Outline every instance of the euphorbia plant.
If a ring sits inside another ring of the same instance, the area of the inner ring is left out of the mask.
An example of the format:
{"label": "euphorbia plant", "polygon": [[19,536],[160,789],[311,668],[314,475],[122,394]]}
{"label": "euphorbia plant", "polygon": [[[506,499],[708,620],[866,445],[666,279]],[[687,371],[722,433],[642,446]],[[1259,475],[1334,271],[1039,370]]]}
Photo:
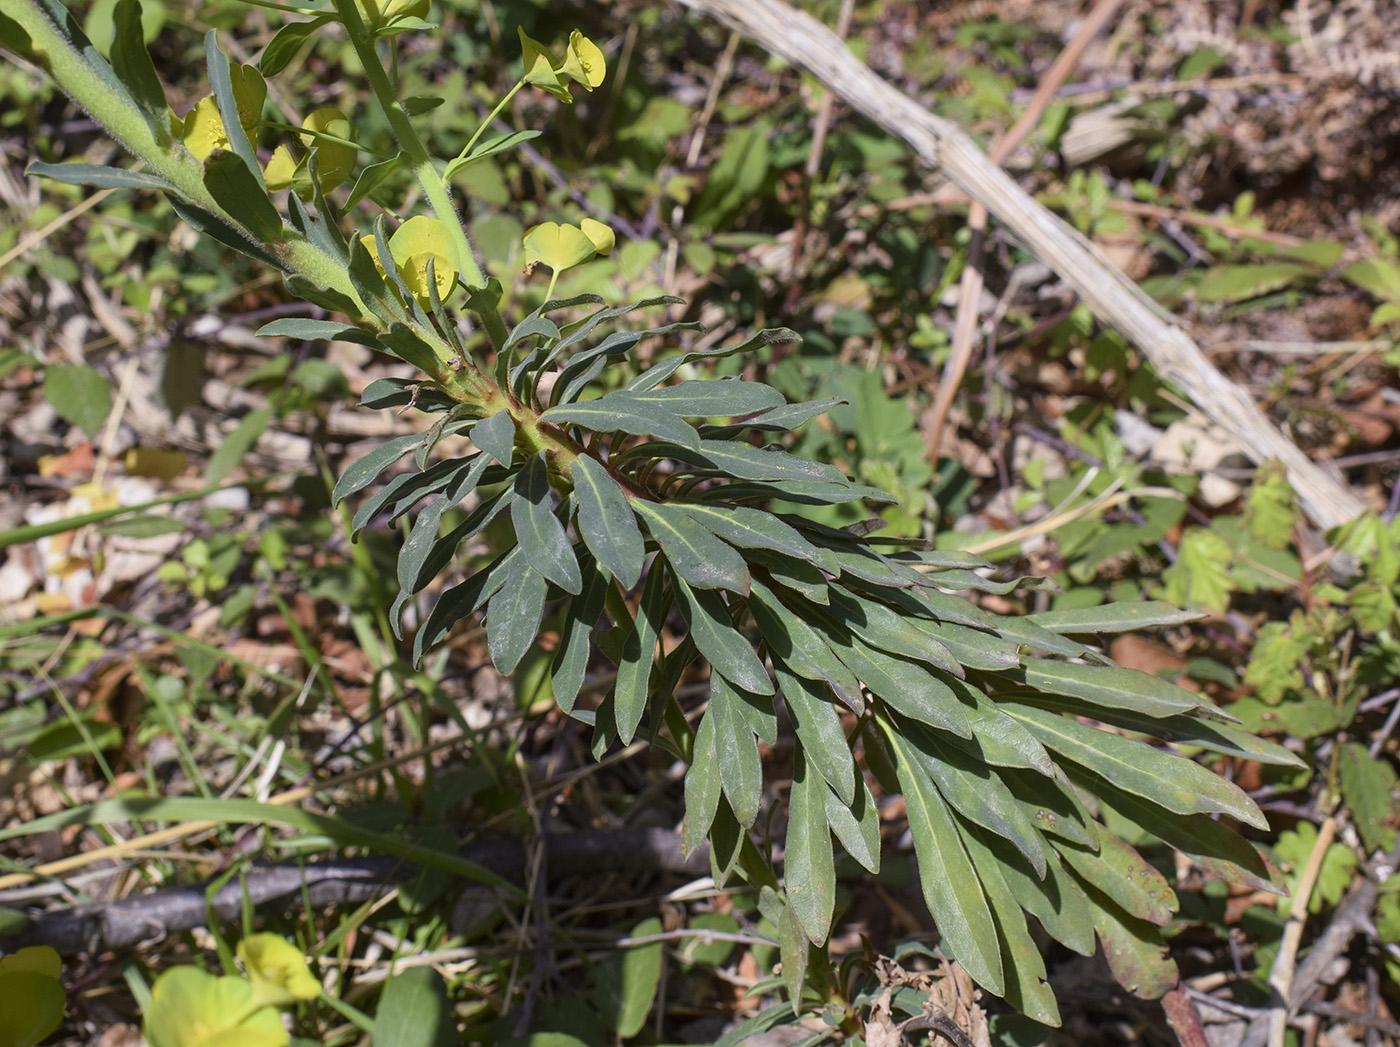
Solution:
{"label": "euphorbia plant", "polygon": [[[871,784],[904,797],[924,891],[944,949],[983,986],[1043,1022],[1059,1021],[1026,915],[1075,952],[1091,954],[1098,936],[1118,976],[1138,993],[1160,996],[1177,978],[1157,935],[1177,907],[1169,883],[1105,825],[1111,811],[1178,848],[1209,872],[1272,890],[1273,870],[1219,815],[1264,828],[1263,815],[1243,792],[1197,763],[1148,743],[1151,738],[1282,765],[1294,756],[1237,729],[1228,713],[1153,676],[1112,666],[1093,642],[1099,634],[1188,620],[1165,604],[1139,603],[1024,617],[995,616],[959,594],[1042,584],[989,581],[984,559],[878,535],[879,523],[835,530],[770,504],[883,503],[885,495],[783,449],[783,435],[829,408],[833,401],[793,404],[761,382],[695,377],[703,362],[798,338],[790,330],[762,331],[727,347],[676,353],[639,372],[619,370],[640,341],[698,328],[694,323],[618,330],[626,314],[675,302],[671,297],[613,307],[594,294],[552,299],[558,274],[612,248],[613,232],[600,222],[541,223],[524,237],[528,261],[551,269],[548,300],[509,327],[462,227],[447,181],[467,164],[538,134],[530,129],[481,141],[504,100],[459,155],[442,165],[429,155],[375,43],[406,31],[429,31],[422,3],[335,0],[335,12],[283,26],[260,58],[261,73],[275,76],[313,32],[345,32],[396,140],[397,153],[360,171],[342,204],[331,199],[357,145],[341,113],[295,129],[298,153],[278,144],[265,171],[250,136],[276,130],[239,105],[257,74],[230,66],[212,32],[206,40],[212,103],[177,125],[140,39],[138,0],[120,0],[111,64],[99,57],[55,0],[9,0],[0,40],[43,67],[138,158],[145,171],[35,163],[31,171],[72,182],[162,189],[194,226],[284,272],[290,293],[340,318],[277,320],[264,334],[354,340],[414,364],[417,378],[376,380],[362,396],[367,409],[417,408],[436,417],[428,432],[391,439],[343,472],[334,498],[357,496],[401,457],[415,461],[359,504],[352,528],[417,512],[399,557],[395,627],[410,603],[427,607],[412,648],[419,659],[460,621],[484,611],[491,658],[510,674],[535,643],[548,609],[562,622],[550,669],[554,696],[563,711],[592,728],[596,754],[643,736],[686,759],[684,846],[708,844],[716,882],[746,881],[779,931],[786,989],[800,1008],[805,986],[840,1012],[846,989],[823,952],[835,913],[834,840],[871,872],[881,865],[879,817]],[[777,743],[780,700],[796,732],[782,875],[753,838],[763,796],[760,742]],[[570,80],[592,90],[606,73],[602,51],[575,32],[563,57],[523,34],[520,82],[571,101]],[[400,167],[413,173],[432,214],[352,230],[348,208]],[[423,599],[463,545],[504,516],[514,537],[466,581]],[[601,705],[579,698],[596,650],[618,667]],[[701,712],[676,697],[683,673],[707,664],[709,697]],[[462,457],[434,458],[443,435],[469,434],[475,451]],[[443,534],[445,513],[466,502],[466,519]],[[463,336],[463,315],[486,337]],[[665,630],[683,634],[676,646],[660,644]]]}

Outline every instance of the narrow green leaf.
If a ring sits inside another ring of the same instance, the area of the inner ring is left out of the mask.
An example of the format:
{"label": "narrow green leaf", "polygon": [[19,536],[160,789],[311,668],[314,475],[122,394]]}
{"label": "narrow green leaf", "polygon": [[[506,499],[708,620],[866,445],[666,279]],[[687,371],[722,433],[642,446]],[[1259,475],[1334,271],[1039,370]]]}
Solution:
{"label": "narrow green leaf", "polygon": [[777,670],[779,689],[786,703],[798,737],[804,747],[807,757],[843,803],[849,806],[855,802],[859,773],[854,763],[841,721],[823,686],[787,672],[780,666]]}
{"label": "narrow green leaf", "polygon": [[976,687],[949,675],[941,675],[934,672],[961,700],[967,712],[972,730],[971,738],[965,740],[952,735],[948,740],[975,758],[996,766],[1032,769],[1048,777],[1053,776],[1055,769],[1053,762],[1044,747],[1021,723],[1000,710],[996,702]]}
{"label": "narrow green leaf", "polygon": [[995,628],[998,635],[1003,638],[1026,648],[1046,653],[1056,654],[1073,659],[1085,658],[1103,662],[1107,660],[1102,655],[1081,643],[1046,629],[1024,617],[1004,614],[995,621]]}
{"label": "narrow green leaf", "polygon": [[545,577],[533,568],[523,546],[519,546],[523,554],[514,561],[515,569],[509,572],[501,588],[490,600],[487,611],[487,636],[492,662],[503,675],[512,673],[538,635],[548,587]]}
{"label": "narrow green leaf", "polygon": [[778,923],[780,954],[783,981],[788,992],[794,1014],[800,1014],[802,1006],[802,996],[809,956],[809,942],[796,917],[791,903],[783,907]]}
{"label": "narrow green leaf", "polygon": [[881,848],[879,811],[863,776],[858,776],[858,786],[853,804],[844,804],[827,786],[825,790],[825,804],[828,823],[847,853],[874,875],[880,872]]}
{"label": "narrow green leaf", "polygon": [[[216,30],[210,29],[204,36],[207,73],[211,89],[231,151],[240,160],[244,174],[254,182],[267,206],[271,208],[271,201],[267,200],[265,184],[255,150],[241,123],[233,89],[230,65],[227,57],[218,46]],[[238,210],[230,210],[231,214],[243,222],[243,216]],[[206,161],[206,186],[208,183],[208,165]],[[279,238],[281,225],[279,216],[278,222]]]}
{"label": "narrow green leaf", "polygon": [[1054,778],[1048,778],[1005,767],[999,774],[1043,834],[1058,837],[1090,850],[1097,850],[1099,835],[1097,825],[1074,797],[1064,773],[1058,771]]}
{"label": "narrow green leaf", "polygon": [[688,515],[668,505],[637,499],[631,503],[636,514],[642,518],[650,534],[656,540],[672,569],[692,586],[704,589],[724,588],[742,594],[749,592],[751,577],[747,564],[741,555]]}
{"label": "narrow green leaf", "polygon": [[1203,612],[1181,609],[1163,601],[1115,601],[1092,607],[1048,611],[1028,616],[1028,620],[1052,631],[1064,634],[1137,632],[1144,629],[1170,626],[1194,622],[1206,616]]}
{"label": "narrow green leaf", "polygon": [[812,563],[797,560],[762,549],[750,549],[746,554],[747,559],[766,568],[774,584],[801,595],[812,602],[824,606],[829,603],[829,589],[826,577],[821,570]]}
{"label": "narrow green leaf", "polygon": [[292,61],[310,36],[319,28],[331,20],[331,16],[321,16],[307,22],[298,22],[285,24],[279,28],[262,52],[258,62],[259,70],[267,77],[272,77],[281,73]]}
{"label": "narrow green leaf", "polygon": [[608,473],[604,466],[587,455],[580,455],[570,467],[578,503],[578,531],[592,553],[618,580],[626,590],[634,587],[640,578],[645,556],[644,542],[634,514],[622,488]]}
{"label": "narrow green leaf", "polygon": [[[475,487],[491,460],[486,454],[477,454],[472,461],[469,468],[460,473],[441,495],[420,513],[400,551],[397,567],[398,581],[402,592],[415,593],[432,577],[424,578],[424,566],[439,543],[438,532],[443,515],[462,501]],[[454,550],[458,542],[465,539],[454,536],[449,546]],[[444,558],[434,557],[445,566],[451,555],[450,550]],[[478,525],[478,529],[486,524],[484,518]]]}
{"label": "narrow green leaf", "polygon": [[[743,827],[739,824],[727,799],[722,796],[717,805],[710,831],[710,857],[712,877],[717,887],[723,888],[729,881],[740,859],[747,836]],[[728,786],[721,767],[721,786]],[[718,754],[722,742],[717,733],[716,746]]]}
{"label": "narrow green leaf", "polygon": [[687,363],[702,359],[714,360],[755,350],[762,346],[789,342],[800,343],[803,339],[795,332],[787,328],[763,329],[739,343],[714,349],[698,350],[678,354],[652,366],[633,379],[628,386],[628,390],[641,391],[653,388],[663,382]]}
{"label": "narrow green leaf", "polygon": [[726,604],[718,593],[712,590],[694,589],[677,573],[673,572],[676,588],[682,599],[682,610],[690,629],[690,635],[698,648],[714,669],[745,690],[758,694],[771,695],[776,690],[754,649],[735,626]]}
{"label": "narrow green leaf", "polygon": [[1017,802],[1007,786],[986,764],[976,760],[955,746],[941,744],[935,734],[916,724],[906,724],[904,732],[910,742],[909,751],[918,761],[948,804],[966,819],[1010,841],[1031,864],[1039,877],[1044,875],[1047,861],[1042,839],[1034,821]]}
{"label": "narrow green leaf", "polygon": [[1182,715],[1157,718],[1122,709],[1103,709],[1083,700],[1060,696],[1036,696],[1023,699],[1036,705],[1095,719],[1153,738],[1268,764],[1297,768],[1307,766],[1299,756],[1281,746],[1229,724]]}
{"label": "narrow green leaf", "polygon": [[377,349],[383,349],[378,340],[373,334],[358,327],[340,322],[299,317],[286,317],[271,322],[258,329],[255,333],[257,337],[287,337],[306,341],[315,340],[347,341]]}
{"label": "narrow green leaf", "polygon": [[1092,705],[1113,709],[1125,709],[1156,718],[1185,713],[1201,712],[1218,718],[1234,720],[1203,696],[1184,690],[1159,677],[1138,670],[1027,658],[1022,668],[1004,673],[1009,678],[1037,690],[1084,699]]}
{"label": "narrow green leaf", "polygon": [[660,635],[673,600],[665,585],[665,572],[654,567],[646,582],[634,624],[624,643],[614,688],[614,712],[620,741],[624,745],[630,744],[646,709],[651,674]]}
{"label": "narrow green leaf", "polygon": [[375,1044],[393,1044],[399,1047],[450,1047],[457,1042],[456,1025],[442,976],[435,968],[423,966],[401,968],[386,983],[377,1008],[371,1036]]}
{"label": "narrow green leaf", "polygon": [[1051,854],[1044,878],[1037,876],[1022,856],[1007,841],[984,832],[980,840],[996,857],[999,872],[1018,904],[1037,919],[1049,935],[1081,956],[1092,956],[1095,949],[1095,932],[1092,913],[1085,892],[1069,873],[1065,871],[1057,854]]}
{"label": "narrow green leaf", "polygon": [[785,892],[798,925],[813,943],[820,946],[826,941],[834,911],[836,882],[833,848],[826,813],[825,797],[828,793],[825,782],[806,754],[806,747],[799,741],[796,748],[789,806],[789,819],[785,844],[784,875]]}
{"label": "narrow green leaf", "polygon": [[480,160],[512,148],[521,143],[539,137],[542,132],[538,130],[526,130],[515,132],[486,141],[475,146],[470,153],[460,155],[448,163],[443,176],[445,180],[449,181],[472,164]]}
{"label": "narrow green leaf", "polygon": [[[358,536],[359,532],[387,508],[391,520],[396,519],[427,496],[445,489],[461,469],[470,467],[471,461],[449,459],[438,462],[423,472],[404,472],[391,477],[382,487],[363,502],[352,519],[351,528],[352,539]],[[420,441],[423,434],[415,434]]]}
{"label": "narrow green leaf", "polygon": [[1092,771],[1119,787],[1179,814],[1224,813],[1263,830],[1269,825],[1255,803],[1237,787],[1190,760],[1161,751],[1135,740],[1085,725],[1069,717],[1027,706],[1002,702],[1003,710],[1021,720],[1042,743],[1065,759]]}
{"label": "narrow green leaf", "polygon": [[955,676],[962,677],[963,669],[948,649],[918,619],[899,614],[888,606],[873,600],[863,600],[851,594],[849,590],[833,589],[830,593],[829,606],[833,615],[838,617],[844,626],[874,648],[933,666]]}
{"label": "narrow green leaf", "polygon": [[874,649],[855,637],[846,645],[833,646],[836,653],[854,672],[864,685],[892,708],[912,720],[930,725],[964,738],[971,737],[972,729],[966,708],[958,699],[950,687],[924,666]]}
{"label": "narrow green leaf", "polygon": [[920,769],[908,743],[893,726],[881,718],[880,726],[893,754],[908,813],[924,896],[942,937],[945,950],[957,959],[979,985],[1000,996],[1006,988],[1000,953],[999,936],[979,880],[978,874],[963,846],[952,815],[928,776]]}
{"label": "narrow green leaf", "polygon": [[561,337],[559,329],[551,320],[536,313],[525,319],[510,332],[502,348],[508,351],[524,340],[534,337],[543,337],[547,339],[557,339]]}
{"label": "narrow green leaf", "polygon": [[992,672],[1016,668],[1020,663],[1021,658],[1018,645],[993,634],[946,621],[920,623],[921,627],[927,631],[945,647],[961,665],[967,668]]}
{"label": "narrow green leaf", "polygon": [[1093,908],[1095,926],[1107,961],[1115,979],[1129,991],[1142,998],[1156,1000],[1180,983],[1180,974],[1157,927],[1126,914],[1091,888],[1087,893]]}
{"label": "narrow green leaf", "polygon": [[407,156],[401,151],[391,158],[363,167],[357,175],[342,210],[348,212],[364,199],[369,198],[393,175],[407,166]]}
{"label": "narrow green leaf", "polygon": [[223,209],[235,217],[258,239],[266,244],[284,239],[284,223],[258,178],[250,172],[241,157],[234,153],[217,151],[204,162],[203,182],[206,188]]}
{"label": "narrow green leaf", "polygon": [[606,573],[593,561],[585,557],[581,567],[584,585],[582,593],[570,602],[551,669],[551,680],[556,702],[565,713],[572,714],[577,697],[583,683],[592,646],[592,634],[603,608],[606,592],[611,583]]}
{"label": "narrow green leaf", "polygon": [[78,162],[52,163],[31,161],[24,172],[31,176],[49,178],[67,185],[91,186],[102,189],[117,189],[132,188],[174,192],[174,186],[164,179],[149,173]]}
{"label": "narrow green leaf", "polygon": [[139,106],[156,142],[166,146],[171,140],[169,109],[161,83],[145,43],[141,22],[141,5],[138,0],[119,0],[113,13],[115,31],[110,52],[112,69],[118,78],[124,83]]}
{"label": "narrow green leaf", "polygon": [[705,426],[701,432],[703,437],[708,439],[725,440],[731,439],[747,430],[774,432],[794,431],[811,419],[827,412],[834,406],[848,402],[844,398],[834,397],[822,400],[780,405],[730,426]]}
{"label": "narrow green leaf", "polygon": [[1167,926],[1178,907],[1176,896],[1161,873],[1142,858],[1136,850],[1111,833],[1099,833],[1100,848],[1096,853],[1064,841],[1055,841],[1054,846],[1070,871],[1083,883],[1102,892],[1128,914],[1159,926]]}
{"label": "narrow green leaf", "polygon": [[501,588],[512,573],[513,565],[524,560],[519,546],[515,546],[464,581],[444,592],[418,630],[414,645],[414,664],[421,663],[424,653],[444,638],[455,624],[484,606]]}
{"label": "narrow green leaf", "polygon": [[707,711],[696,728],[692,761],[685,776],[685,814],[681,834],[682,852],[688,855],[704,842],[715,816],[722,788],[717,749],[716,717]]}
{"label": "narrow green leaf", "polygon": [[959,835],[981,877],[981,883],[999,934],[1003,967],[1006,977],[1004,999],[1019,1011],[1041,1024],[1060,1026],[1060,1016],[1054,993],[1047,983],[1044,960],[1029,932],[1018,896],[1011,889],[1003,875],[1003,865],[976,828],[958,823]]}
{"label": "narrow green leaf", "polygon": [[515,423],[508,410],[503,409],[495,414],[476,423],[471,432],[471,437],[475,446],[489,454],[503,466],[509,467],[512,462],[516,429]]}
{"label": "narrow green leaf", "polygon": [[715,717],[715,751],[722,787],[734,815],[742,827],[751,827],[757,817],[762,795],[762,774],[760,753],[756,737],[736,707],[737,697],[724,687],[715,687],[712,683],[710,704],[705,717]]}
{"label": "narrow green leaf", "polygon": [[831,505],[859,501],[878,503],[891,503],[895,500],[885,492],[872,487],[847,483],[817,482],[802,480],[786,480],[771,482],[746,482],[712,486],[691,496],[703,500],[721,499],[727,503],[754,502],[766,502],[777,499],[808,505]]}
{"label": "narrow green leaf", "polygon": [[721,506],[693,503],[674,503],[675,508],[690,516],[709,530],[732,545],[747,549],[766,549],[778,554],[810,562],[833,575],[839,573],[839,567],[829,553],[808,541],[795,529],[770,513],[746,507]]}
{"label": "narrow green leaf", "polygon": [[286,264],[243,229],[231,224],[219,216],[189,203],[173,193],[167,196],[172,208],[184,221],[198,232],[228,246],[241,253],[258,260],[279,272],[286,272]]}
{"label": "narrow green leaf", "polygon": [[554,513],[546,459],[547,452],[542,450],[528,461],[516,477],[511,509],[512,522],[519,542],[532,569],[570,594],[578,595],[582,588],[582,578],[576,557],[562,525]]}
{"label": "narrow green leaf", "polygon": [[1230,882],[1243,883],[1256,889],[1277,894],[1282,894],[1282,876],[1257,847],[1218,821],[1206,815],[1177,815],[1096,779],[1091,786],[1097,799],[1199,864],[1208,874]]}
{"label": "narrow green leaf", "polygon": [[540,415],[540,421],[560,425],[577,425],[594,432],[623,432],[633,435],[654,436],[674,441],[680,445],[699,447],[700,439],[694,428],[663,406],[635,399],[631,394],[619,391],[607,394],[595,400],[552,407]]}
{"label": "narrow green leaf", "polygon": [[737,687],[721,675],[712,673],[711,678],[712,689],[721,687],[731,692],[735,700],[733,705],[750,729],[762,741],[771,746],[778,745],[778,728],[775,704],[772,695],[759,695]]}
{"label": "narrow green leaf", "polygon": [[[407,581],[400,581],[400,592],[391,606],[389,617],[396,634],[402,637],[401,628],[402,610],[414,596],[443,572],[459,548],[477,535],[497,516],[509,507],[512,492],[505,488],[477,505],[460,525],[434,543],[413,573],[407,575]],[[432,504],[442,504],[446,509],[451,507],[450,494]],[[424,526],[436,533],[437,523],[431,521]],[[400,556],[400,568],[404,567],[402,550]],[[415,530],[420,522],[415,521]]]}
{"label": "narrow green leaf", "polygon": [[697,444],[688,444],[684,441],[641,445],[627,453],[673,459],[704,471],[732,477],[739,480],[817,482],[840,485],[850,484],[848,478],[835,467],[795,456],[772,445],[760,448],[742,442],[730,441],[699,440],[697,435]]}
{"label": "narrow green leaf", "polygon": [[771,408],[786,403],[782,393],[768,385],[732,378],[685,380],[675,385],[655,388],[630,393],[638,400],[662,405],[681,417],[731,417]]}
{"label": "narrow green leaf", "polygon": [[826,682],[843,702],[859,713],[864,711],[865,705],[859,681],[847,666],[839,659],[826,642],[810,625],[781,602],[773,592],[760,582],[754,580],[749,597],[749,608],[771,653],[795,674],[809,680]]}

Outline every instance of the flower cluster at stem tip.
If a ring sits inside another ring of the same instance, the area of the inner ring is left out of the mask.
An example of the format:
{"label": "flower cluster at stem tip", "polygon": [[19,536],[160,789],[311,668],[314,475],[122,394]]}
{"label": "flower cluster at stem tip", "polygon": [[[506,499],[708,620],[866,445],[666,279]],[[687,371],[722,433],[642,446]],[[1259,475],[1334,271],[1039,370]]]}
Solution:
{"label": "flower cluster at stem tip", "polygon": [[62,1020],[66,996],[60,980],[62,965],[58,953],[48,946],[35,946],[21,949],[0,959],[0,1047],[34,1047],[49,1036]]}
{"label": "flower cluster at stem tip", "polygon": [[[315,154],[317,186],[324,195],[344,183],[353,171],[357,156],[356,142],[357,132],[344,112],[333,106],[323,106],[304,118],[302,138],[307,152],[298,160],[287,145],[278,145],[264,171],[266,187],[273,192],[291,188],[305,201],[314,197],[309,167],[311,156]],[[227,132],[214,97],[204,97],[181,119],[171,114],[172,129],[192,155],[204,162],[216,151],[230,149]],[[252,141],[262,123],[261,114],[267,94],[266,82],[260,72],[251,65],[234,65],[229,69],[235,103],[244,132]]]}
{"label": "flower cluster at stem tip", "polygon": [[217,976],[192,966],[175,967],[162,973],[152,986],[151,1000],[144,1017],[143,1032],[150,1047],[285,1047],[291,1042],[278,1009],[319,996],[320,985],[308,970],[302,952],[278,935],[263,933],[245,938],[236,949],[247,976]]}

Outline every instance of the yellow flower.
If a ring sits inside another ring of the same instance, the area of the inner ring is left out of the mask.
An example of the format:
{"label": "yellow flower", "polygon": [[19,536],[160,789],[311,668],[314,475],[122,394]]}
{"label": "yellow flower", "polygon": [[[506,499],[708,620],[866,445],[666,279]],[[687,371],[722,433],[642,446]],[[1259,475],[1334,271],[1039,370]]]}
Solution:
{"label": "yellow flower", "polygon": [[229,141],[215,101],[211,96],[199,100],[196,105],[185,117],[182,138],[187,149],[200,161],[206,160],[214,151],[229,148]]}
{"label": "yellow flower", "polygon": [[568,49],[563,63],[558,67],[558,71],[584,86],[590,92],[602,83],[606,74],[606,63],[601,49],[592,41],[576,29],[571,32]]}
{"label": "yellow flower", "polygon": [[260,1005],[282,1006],[296,1001],[313,999],[319,995],[321,986],[308,970],[305,958],[300,950],[278,935],[260,932],[246,938],[237,946],[237,954],[244,963],[252,988],[254,1002]]}
{"label": "yellow flower", "polygon": [[[427,276],[427,262],[433,259],[434,279],[440,298],[445,300],[455,284],[458,269],[455,260],[455,249],[446,227],[440,220],[421,215],[410,218],[389,238],[388,244],[395,265],[404,284],[419,302],[426,307],[430,301]],[[366,235],[360,239],[370,252],[381,272],[385,272],[374,236]]]}
{"label": "yellow flower", "polygon": [[276,1007],[259,1005],[249,981],[235,977],[217,977],[192,966],[180,966],[165,971],[155,981],[149,1006],[144,1016],[143,1031],[150,1047],[288,1047],[289,1038]]}
{"label": "yellow flower", "polygon": [[[184,119],[181,134],[185,146],[197,159],[204,161],[216,150],[230,148],[227,133],[215,100],[211,96],[200,99]],[[239,115],[239,121],[250,138],[255,134],[267,92],[266,83],[259,71],[253,66],[237,65],[230,68],[234,99]]]}
{"label": "yellow flower", "polygon": [[66,997],[60,981],[61,961],[56,951],[46,946],[24,948],[0,959],[0,1043],[0,1047],[32,1047],[48,1037],[62,1021]]}
{"label": "yellow flower", "polygon": [[[327,193],[344,182],[354,168],[357,156],[356,147],[303,135],[309,146],[316,152],[318,177],[321,193]],[[343,112],[334,106],[324,106],[307,115],[303,123],[304,128],[348,141],[354,141],[358,138],[355,129]]]}

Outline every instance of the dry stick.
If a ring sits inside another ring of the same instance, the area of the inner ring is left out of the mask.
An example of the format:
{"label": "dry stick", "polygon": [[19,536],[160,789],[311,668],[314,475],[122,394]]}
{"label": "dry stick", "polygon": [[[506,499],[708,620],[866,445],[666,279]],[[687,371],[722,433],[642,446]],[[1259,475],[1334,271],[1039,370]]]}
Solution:
{"label": "dry stick", "polygon": [[[936,469],[947,415],[959,389],[972,353],[978,319],[978,305],[984,284],[983,261],[988,209],[974,198],[968,217],[971,238],[960,287],[960,298],[950,354],[943,371],[925,428],[928,462]],[[1000,165],[1036,125],[1058,90],[1078,63],[1089,43],[1104,27],[1120,5],[1121,0],[1097,0],[1074,38],[1047,71],[1023,113],[1010,130],[993,144],[989,154],[991,163]]]}
{"label": "dry stick", "polygon": [[1093,313],[1140,348],[1163,379],[1180,387],[1207,417],[1224,428],[1256,461],[1280,459],[1308,517],[1325,530],[1358,516],[1365,508],[1353,492],[1317,465],[1267,420],[1256,404],[1207,361],[1194,341],[1088,240],[1037,202],[982,152],[959,126],[930,112],[876,75],[815,19],[776,0],[681,0],[686,6],[709,15],[809,73],[884,130],[907,143],[928,165],[940,167],[949,178],[1024,241],[1031,251],[1077,291]]}
{"label": "dry stick", "polygon": [[1308,905],[1320,873],[1326,853],[1335,835],[1337,821],[1335,814],[1328,816],[1321,826],[1314,846],[1302,873],[1298,887],[1293,897],[1278,956],[1268,982],[1276,995],[1269,1016],[1268,1047],[1283,1047],[1290,1007],[1290,997],[1293,987],[1296,959],[1308,913]]}

